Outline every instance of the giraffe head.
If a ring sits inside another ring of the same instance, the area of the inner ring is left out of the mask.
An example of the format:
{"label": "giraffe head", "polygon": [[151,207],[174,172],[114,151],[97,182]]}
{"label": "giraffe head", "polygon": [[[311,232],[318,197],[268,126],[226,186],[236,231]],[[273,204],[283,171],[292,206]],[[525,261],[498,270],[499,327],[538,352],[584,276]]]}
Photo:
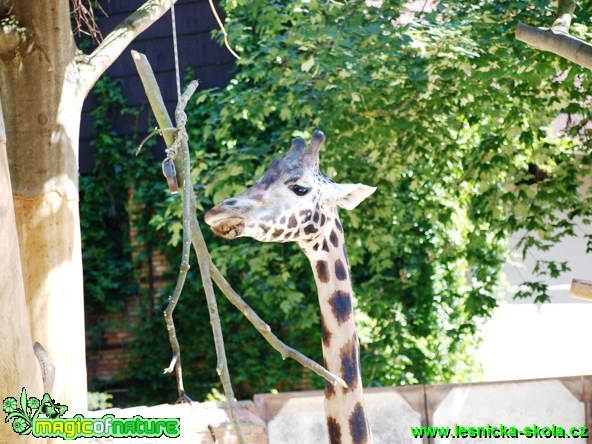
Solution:
{"label": "giraffe head", "polygon": [[284,157],[274,159],[265,173],[255,184],[238,195],[223,201],[206,213],[205,220],[216,234],[227,239],[233,239],[237,237],[251,237],[264,242],[284,242],[295,241],[304,246],[322,235],[324,226],[333,220],[337,223],[337,206],[349,210],[354,208],[367,197],[374,192],[376,188],[361,184],[337,184],[319,171],[319,152],[326,136],[320,131],[315,131],[309,145],[301,138],[294,139],[290,148]]}

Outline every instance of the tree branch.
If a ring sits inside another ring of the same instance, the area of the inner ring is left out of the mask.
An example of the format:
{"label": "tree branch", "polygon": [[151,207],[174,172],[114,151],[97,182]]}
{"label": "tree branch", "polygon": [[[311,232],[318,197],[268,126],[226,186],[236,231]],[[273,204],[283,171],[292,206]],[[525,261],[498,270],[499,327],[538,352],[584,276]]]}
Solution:
{"label": "tree branch", "polygon": [[92,54],[79,58],[78,63],[81,69],[85,71],[83,88],[85,96],[106,69],[111,65],[134,39],[161,17],[178,0],[147,0],[143,5],[125,19],[110,33],[105,38]]}
{"label": "tree branch", "polygon": [[585,42],[572,36],[568,33],[572,18],[576,5],[575,0],[559,0],[557,12],[555,21],[550,29],[542,29],[534,27],[521,23],[517,24],[515,32],[516,39],[523,42],[536,49],[551,52],[579,65],[592,70],[592,45]]}
{"label": "tree branch", "polygon": [[570,295],[571,297],[581,299],[592,301],[592,282],[590,281],[581,280],[577,279],[573,279],[571,284]]}
{"label": "tree branch", "polygon": [[575,0],[558,0],[558,6],[557,11],[556,18],[551,28],[554,32],[568,34],[573,14],[577,5]]}

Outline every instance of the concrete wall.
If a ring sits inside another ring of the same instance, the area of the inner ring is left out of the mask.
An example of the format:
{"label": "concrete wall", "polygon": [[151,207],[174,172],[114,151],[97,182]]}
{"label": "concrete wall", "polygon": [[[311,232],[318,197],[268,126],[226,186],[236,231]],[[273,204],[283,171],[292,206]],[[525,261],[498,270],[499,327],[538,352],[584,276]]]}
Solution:
{"label": "concrete wall", "polygon": [[[410,443],[467,443],[492,442],[492,439],[454,438],[421,439],[411,437],[410,426],[424,425],[446,427],[452,427],[456,424],[465,427],[476,426],[513,426],[521,428],[535,424],[541,427],[559,425],[568,429],[573,426],[586,426],[592,429],[592,376],[471,384],[399,387],[395,388],[368,388],[365,393],[367,410],[375,444]],[[262,417],[266,421],[269,444],[314,444],[327,442],[327,434],[324,421],[322,392],[308,392],[256,395],[254,401]],[[552,442],[587,442],[582,439],[538,439],[521,437],[510,441],[514,443]],[[499,439],[503,443],[509,440]]]}
{"label": "concrete wall", "polygon": [[[592,376],[575,377],[471,384],[369,388],[365,392],[366,406],[375,444],[397,444],[418,443],[429,444],[506,442],[530,444],[535,443],[572,442],[592,444],[592,439],[570,438],[532,438],[520,437],[516,439],[442,438],[412,438],[410,426],[466,427],[511,426],[518,428],[536,425],[540,428],[556,425],[566,428],[585,426],[592,432]],[[320,444],[328,442],[323,407],[323,395],[320,391],[256,395],[253,402],[239,401],[238,416],[249,444]],[[213,444],[212,431],[216,437],[216,443],[235,444],[239,441],[233,433],[228,413],[221,403],[195,403],[191,405],[164,405],[123,409],[114,409],[88,413],[86,417],[101,417],[108,412],[120,417],[132,417],[139,414],[146,418],[172,417],[181,419],[181,435],[178,441],[199,444]],[[101,439],[89,441],[96,444],[116,442],[116,440]],[[142,439],[142,443],[163,442],[167,439],[154,440]]]}

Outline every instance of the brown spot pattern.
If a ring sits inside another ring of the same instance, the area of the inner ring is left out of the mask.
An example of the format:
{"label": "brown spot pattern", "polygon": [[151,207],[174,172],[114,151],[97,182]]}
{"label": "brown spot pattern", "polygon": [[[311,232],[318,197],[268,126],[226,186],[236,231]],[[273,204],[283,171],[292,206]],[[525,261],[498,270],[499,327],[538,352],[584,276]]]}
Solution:
{"label": "brown spot pattern", "polygon": [[259,227],[263,230],[264,234],[268,234],[267,233],[270,229],[270,227],[266,225],[262,224],[260,224]]}
{"label": "brown spot pattern", "polygon": [[323,241],[322,250],[328,252],[329,252],[329,248],[327,242],[327,241],[325,238]]}
{"label": "brown spot pattern", "polygon": [[342,436],[341,427],[338,423],[336,419],[330,416],[327,419],[327,424],[329,439],[330,444],[342,444]]}
{"label": "brown spot pattern", "polygon": [[324,225],[326,220],[326,216],[323,214],[321,214],[320,225],[322,226]]}
{"label": "brown spot pattern", "polygon": [[347,272],[343,263],[340,258],[335,261],[335,274],[337,279],[343,281],[347,279]]}
{"label": "brown spot pattern", "polygon": [[303,230],[305,234],[310,234],[315,233],[318,231],[316,227],[312,224],[308,224]]}
{"label": "brown spot pattern", "polygon": [[353,443],[358,444],[363,444],[368,442],[368,432],[366,418],[364,410],[360,402],[357,402],[355,406],[353,411],[348,420],[349,424],[350,432],[351,436],[353,439]]}
{"label": "brown spot pattern", "polygon": [[[331,307],[333,314],[337,320],[340,325],[348,320],[352,313],[351,298],[349,293],[345,291],[340,290],[336,290],[333,294],[328,301]],[[318,262],[317,263],[317,272],[318,270]],[[325,261],[318,261],[321,262]]]}
{"label": "brown spot pattern", "polygon": [[332,230],[329,238],[334,247],[338,247],[339,243],[338,237],[337,236],[334,230]]}
{"label": "brown spot pattern", "polygon": [[302,220],[302,223],[309,222],[312,217],[312,211],[310,210],[303,210],[299,212],[300,217],[301,216],[304,216]]}
{"label": "brown spot pattern", "polygon": [[321,318],[322,338],[322,342],[327,349],[330,345],[331,339],[333,334],[329,331],[325,322],[324,318]]}
{"label": "brown spot pattern", "polygon": [[293,215],[291,215],[288,220],[288,223],[287,228],[293,228],[297,226],[297,221],[295,216]]}
{"label": "brown spot pattern", "polygon": [[318,278],[322,283],[326,283],[329,281],[328,266],[327,261],[322,260],[318,260],[316,264],[316,270]]}
{"label": "brown spot pattern", "polygon": [[348,386],[346,391],[354,391],[357,387],[359,376],[359,363],[357,345],[357,341],[353,339],[348,342],[340,349],[341,369],[341,376]]}
{"label": "brown spot pattern", "polygon": [[343,233],[343,228],[339,220],[340,219],[336,219],[336,226],[341,233]]}
{"label": "brown spot pattern", "polygon": [[272,233],[272,237],[275,238],[276,238],[283,234],[284,230],[282,229],[277,229]]}

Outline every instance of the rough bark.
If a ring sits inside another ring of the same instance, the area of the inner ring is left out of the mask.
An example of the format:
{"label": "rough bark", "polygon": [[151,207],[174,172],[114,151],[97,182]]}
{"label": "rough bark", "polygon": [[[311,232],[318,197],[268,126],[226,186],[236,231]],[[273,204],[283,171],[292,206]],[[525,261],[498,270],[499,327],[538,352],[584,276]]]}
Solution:
{"label": "rough bark", "polygon": [[[55,382],[51,394],[58,402],[68,405],[73,412],[86,410],[87,405],[84,314],[81,245],[78,203],[78,146],[80,119],[83,101],[97,79],[133,39],[168,10],[172,0],[149,0],[109,35],[93,54],[87,56],[77,50],[72,34],[68,0],[41,1],[12,0],[14,26],[3,30],[9,34],[0,38],[0,92],[7,130],[7,154],[13,193],[25,295],[30,319],[32,340],[43,344],[55,366]],[[32,343],[19,345],[24,355],[32,351]],[[3,347],[0,352],[0,361],[4,355]],[[0,390],[4,393],[5,386],[0,384]],[[2,281],[12,278],[7,275]]]}

